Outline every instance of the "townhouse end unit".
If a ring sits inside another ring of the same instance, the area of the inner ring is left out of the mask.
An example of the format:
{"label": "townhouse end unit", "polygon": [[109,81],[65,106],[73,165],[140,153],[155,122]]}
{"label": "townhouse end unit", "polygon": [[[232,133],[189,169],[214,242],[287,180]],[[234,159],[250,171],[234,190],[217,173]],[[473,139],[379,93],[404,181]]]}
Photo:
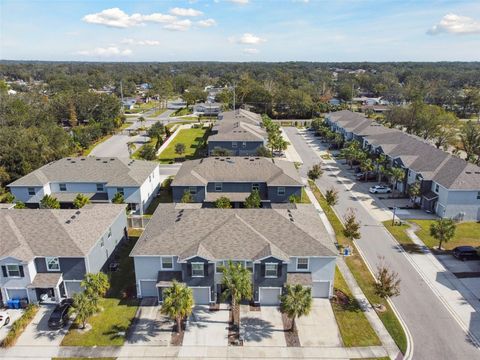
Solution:
{"label": "townhouse end unit", "polygon": [[80,284],[86,273],[97,273],[105,267],[119,243],[126,238],[127,222],[125,209],[127,205],[107,204],[105,205],[88,205],[80,210],[66,209],[0,209],[1,244],[0,249],[0,301],[5,303],[11,299],[19,299],[29,303],[57,303],[81,290]]}
{"label": "townhouse end unit", "polygon": [[439,149],[421,138],[404,132],[398,129],[388,128],[358,113],[346,110],[327,114],[326,121],[333,130],[342,134],[347,141],[356,140],[367,150],[377,155],[384,154],[392,165],[402,168],[405,172],[405,179],[395,185],[398,190],[407,193],[410,186],[417,182],[420,184],[421,192],[418,202],[421,208],[428,212],[434,213],[441,217],[475,221],[480,220],[480,167]]}
{"label": "townhouse end unit", "polygon": [[235,156],[253,156],[257,155],[259,148],[266,146],[268,137],[265,129],[261,126],[262,120],[260,115],[243,109],[224,112],[218,116],[217,124],[212,128],[212,132],[207,141],[209,155],[215,155],[215,152],[220,150],[228,152],[228,155]]}
{"label": "townhouse end unit", "polygon": [[185,208],[177,204],[160,204],[131,253],[134,261],[138,297],[155,297],[162,303],[162,293],[165,288],[170,287],[174,280],[184,283],[193,290],[195,304],[211,304],[219,301],[223,290],[221,267],[228,261],[239,263],[251,271],[254,303],[265,305],[278,305],[286,284],[300,284],[311,287],[313,298],[328,298],[332,296],[337,251],[314,207],[310,205],[298,205],[293,209],[237,209]]}
{"label": "townhouse end unit", "polygon": [[180,202],[185,192],[190,192],[195,202],[204,203],[213,203],[220,197],[225,196],[236,206],[240,206],[253,190],[258,190],[264,207],[272,203],[286,203],[290,201],[291,196],[300,197],[304,186],[293,163],[285,160],[260,157],[210,157],[202,159],[184,162],[171,184],[174,202]]}
{"label": "townhouse end unit", "polygon": [[16,200],[24,202],[29,207],[38,207],[41,200],[45,195],[52,195],[61,203],[62,207],[70,207],[77,194],[81,193],[87,196],[92,203],[110,203],[117,192],[124,196],[124,201],[128,206],[128,210],[134,213],[143,213],[157,193],[160,187],[160,175],[158,163],[146,161],[133,160],[124,158],[84,157],[69,157],[52,162],[9,184],[10,191],[14,195]]}

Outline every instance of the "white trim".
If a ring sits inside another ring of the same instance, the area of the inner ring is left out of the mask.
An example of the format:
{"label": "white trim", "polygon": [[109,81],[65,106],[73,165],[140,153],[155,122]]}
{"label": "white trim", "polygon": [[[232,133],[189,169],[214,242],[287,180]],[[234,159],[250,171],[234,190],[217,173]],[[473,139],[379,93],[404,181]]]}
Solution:
{"label": "white trim", "polygon": [[[201,278],[205,277],[205,263],[203,262],[191,262],[191,275],[192,279],[193,277],[197,278]],[[203,275],[193,275],[193,265],[197,265],[199,264],[203,265],[202,266]]]}
{"label": "white trim", "polygon": [[[7,278],[17,279],[21,279],[22,278],[20,268],[21,265],[23,268],[23,264],[5,263],[7,264],[4,264],[7,274],[8,275]],[[8,271],[8,266],[16,266],[18,267],[18,271],[19,275],[17,276],[11,276],[9,270]],[[24,272],[24,278],[25,276],[25,266],[23,270]],[[3,274],[2,275],[3,277]]]}
{"label": "white trim", "polygon": [[[25,290],[27,295],[27,299],[29,299],[28,290],[26,287],[5,287],[5,294],[7,298],[6,300],[10,300],[10,296],[9,295],[8,290]],[[29,302],[30,304],[30,301]]]}
{"label": "white trim", "polygon": [[[211,286],[189,286],[189,288],[194,289],[196,288],[201,289],[208,289],[208,298],[210,304],[212,302],[211,295]],[[163,293],[162,296],[163,298]]]}
{"label": "white trim", "polygon": [[[45,257],[45,260],[47,272],[61,272],[60,262],[60,258],[58,257]],[[53,260],[51,259],[57,259],[58,267],[58,269],[50,269],[49,266],[49,260]]]}
{"label": "white trim", "polygon": [[[139,279],[138,282],[137,297],[142,298],[143,296],[143,295],[141,291],[142,288],[141,283],[142,281],[147,282],[157,282],[157,279]],[[158,301],[158,289],[155,285],[156,292],[157,290],[157,294],[156,296]]]}
{"label": "white trim", "polygon": [[330,280],[312,280],[312,287],[311,285],[312,291],[312,299],[313,297],[313,287],[314,283],[328,283],[329,285],[328,298],[331,298],[332,296],[332,287],[333,289],[332,283],[334,283]]}
{"label": "white trim", "polygon": [[[173,270],[174,268],[174,261],[173,256],[161,256],[160,259],[161,270]],[[171,268],[166,268],[163,266],[163,262],[164,258],[170,258],[171,260],[171,264],[172,264]]]}
{"label": "white trim", "polygon": [[[265,263],[265,270],[264,277],[267,278],[278,278],[278,263]],[[275,265],[276,269],[276,275],[274,276],[267,276],[267,265]]]}
{"label": "white trim", "polygon": [[[274,289],[278,289],[279,291],[279,296],[283,295],[282,294],[282,287],[259,287],[259,295],[257,303],[262,303],[261,300],[261,293],[262,289],[270,289],[268,290]],[[278,299],[278,303],[280,303],[280,299]]]}
{"label": "white trim", "polygon": [[[310,261],[309,257],[297,257],[296,260],[296,271],[303,271],[301,272],[305,271],[308,272],[310,268]],[[298,260],[300,259],[306,259],[307,261],[307,268],[305,269],[299,269],[298,266]]]}

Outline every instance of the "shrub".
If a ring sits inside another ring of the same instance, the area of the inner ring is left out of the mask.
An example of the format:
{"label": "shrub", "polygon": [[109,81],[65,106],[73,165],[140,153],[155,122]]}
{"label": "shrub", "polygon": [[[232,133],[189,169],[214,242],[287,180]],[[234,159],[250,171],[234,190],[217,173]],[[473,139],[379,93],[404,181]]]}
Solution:
{"label": "shrub", "polygon": [[154,146],[149,144],[147,144],[141,149],[140,154],[140,155],[143,159],[148,160],[155,160],[156,158],[156,151]]}
{"label": "shrub", "polygon": [[1,347],[7,348],[13,346],[16,342],[25,329],[30,323],[38,312],[38,306],[33,304],[29,304],[25,310],[24,314],[16,321],[14,322],[7,335],[2,342]]}

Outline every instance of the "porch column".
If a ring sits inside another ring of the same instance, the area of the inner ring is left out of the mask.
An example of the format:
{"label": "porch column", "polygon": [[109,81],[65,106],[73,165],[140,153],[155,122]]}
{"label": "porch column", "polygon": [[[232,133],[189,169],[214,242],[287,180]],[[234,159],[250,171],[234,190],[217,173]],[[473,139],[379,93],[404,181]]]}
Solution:
{"label": "porch column", "polygon": [[61,300],[61,296],[59,286],[59,284],[57,284],[54,288],[53,287],[54,291],[55,300],[58,304]]}

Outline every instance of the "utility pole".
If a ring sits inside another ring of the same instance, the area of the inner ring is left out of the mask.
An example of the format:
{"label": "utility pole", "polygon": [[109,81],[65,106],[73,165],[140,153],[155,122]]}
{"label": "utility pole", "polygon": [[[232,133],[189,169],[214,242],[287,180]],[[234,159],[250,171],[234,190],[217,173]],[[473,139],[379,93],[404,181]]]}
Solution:
{"label": "utility pole", "polygon": [[236,84],[234,81],[233,86],[233,106],[234,116],[236,113],[236,108],[235,110],[236,102]]}
{"label": "utility pole", "polygon": [[120,80],[120,88],[121,96],[122,104],[124,99],[123,95],[123,91],[122,80]]}

